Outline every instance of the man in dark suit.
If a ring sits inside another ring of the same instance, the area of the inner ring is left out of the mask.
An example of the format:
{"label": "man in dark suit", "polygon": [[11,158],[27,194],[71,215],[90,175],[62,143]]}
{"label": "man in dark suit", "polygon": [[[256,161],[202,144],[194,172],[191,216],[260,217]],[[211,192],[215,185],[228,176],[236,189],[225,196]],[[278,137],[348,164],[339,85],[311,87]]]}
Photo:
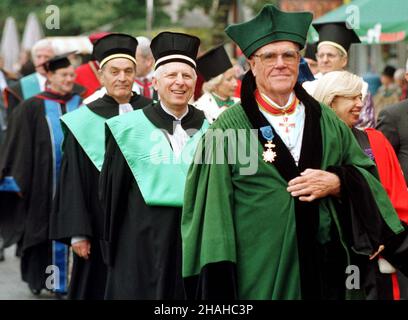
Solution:
{"label": "man in dark suit", "polygon": [[[377,129],[381,131],[388,139],[392,145],[397,155],[407,183],[408,183],[408,105],[408,98],[394,105],[385,108],[379,113],[377,125]],[[408,299],[408,278],[403,276],[399,272],[398,277],[400,288],[401,299]],[[405,77],[408,81],[408,61],[407,59]]]}
{"label": "man in dark suit", "polygon": [[[380,113],[378,119],[377,129],[383,132],[393,146],[403,170],[406,182],[408,183],[408,112],[408,98],[396,104],[383,109]],[[408,59],[407,61],[405,78],[408,80]]]}

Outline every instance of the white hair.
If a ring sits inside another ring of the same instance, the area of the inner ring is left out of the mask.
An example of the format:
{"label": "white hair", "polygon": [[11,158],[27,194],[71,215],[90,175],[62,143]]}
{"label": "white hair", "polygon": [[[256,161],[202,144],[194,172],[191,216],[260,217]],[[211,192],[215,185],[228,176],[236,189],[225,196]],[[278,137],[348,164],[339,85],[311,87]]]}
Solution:
{"label": "white hair", "polygon": [[45,39],[45,38],[36,42],[31,49],[31,53],[33,61],[35,58],[35,54],[37,50],[45,48],[49,48],[50,49],[55,53],[55,49],[52,43],[49,39]]}
{"label": "white hair", "polygon": [[142,36],[138,36],[140,37],[136,37],[137,41],[138,41],[137,50],[139,50],[142,56],[146,58],[151,57],[153,57],[152,52],[150,46],[151,42],[149,38]]}
{"label": "white hair", "polygon": [[203,84],[203,91],[209,93],[210,93],[214,92],[217,86],[222,82],[224,74],[221,74],[213,78]]}
{"label": "white hair", "polygon": [[160,78],[166,69],[164,67],[167,65],[162,65],[160,66],[156,69],[154,71],[152,77],[157,79]]}
{"label": "white hair", "polygon": [[327,73],[320,78],[317,83],[317,86],[314,92],[313,97],[317,100],[329,106],[331,105],[333,101],[336,96],[351,97],[355,96],[362,93],[363,82],[362,78],[347,71],[333,71]]}
{"label": "white hair", "polygon": [[214,92],[219,84],[224,80],[224,76],[226,72],[230,71],[231,69],[235,69],[236,66],[234,66],[229,69],[228,69],[221,74],[211,79],[203,84],[203,91],[209,93],[210,93]]}
{"label": "white hair", "polygon": [[405,77],[405,73],[406,73],[405,69],[401,68],[400,68],[396,70],[394,74],[394,80],[403,80]]}
{"label": "white hair", "polygon": [[406,71],[408,74],[408,60],[407,58],[406,65]]}

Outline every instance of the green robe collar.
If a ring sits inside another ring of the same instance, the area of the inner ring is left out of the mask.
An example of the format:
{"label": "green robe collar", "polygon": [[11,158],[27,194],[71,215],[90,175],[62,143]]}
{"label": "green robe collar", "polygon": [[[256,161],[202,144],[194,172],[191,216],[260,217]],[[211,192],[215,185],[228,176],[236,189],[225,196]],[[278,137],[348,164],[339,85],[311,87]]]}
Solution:
{"label": "green robe collar", "polygon": [[[119,114],[119,104],[113,98],[108,95],[106,95],[101,98],[94,101],[87,106],[83,106],[75,111],[64,115],[61,119],[62,126],[65,135],[68,129],[73,135],[89,158],[98,170],[101,171],[102,165],[104,160],[105,148],[105,129],[104,124],[106,120]],[[134,93],[129,102],[135,110],[143,107],[152,101]]]}
{"label": "green robe collar", "polygon": [[105,118],[91,111],[87,106],[83,105],[73,112],[68,113],[60,118],[64,134],[65,137],[68,131],[68,130],[72,133],[98,171],[101,171],[104,159],[105,148],[104,139],[104,124],[106,120]]}
{"label": "green robe collar", "polygon": [[[201,137],[205,132],[209,125],[202,112],[192,107],[183,119],[187,118],[184,123],[184,129],[189,133],[190,137],[179,156],[175,156],[164,130],[172,128],[174,118],[164,112],[158,104],[121,116],[115,117],[107,121],[107,126],[121,151],[135,179],[147,206],[164,206],[181,207],[183,203],[184,189],[188,170],[193,158],[196,147]],[[169,117],[164,117],[164,113]]]}

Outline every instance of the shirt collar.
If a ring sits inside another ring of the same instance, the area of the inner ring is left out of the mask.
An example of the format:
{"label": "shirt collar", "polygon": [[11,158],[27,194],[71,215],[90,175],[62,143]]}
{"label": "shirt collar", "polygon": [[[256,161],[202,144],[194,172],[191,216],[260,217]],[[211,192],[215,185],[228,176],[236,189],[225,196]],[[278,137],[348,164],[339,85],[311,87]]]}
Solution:
{"label": "shirt collar", "polygon": [[278,109],[285,109],[292,103],[294,98],[295,98],[295,94],[292,92],[289,97],[288,102],[287,101],[286,105],[282,106],[279,105],[267,96],[266,95],[261,93],[262,97],[268,102],[273,105],[273,107],[277,108]]}
{"label": "shirt collar", "polygon": [[187,105],[186,108],[186,109],[184,113],[181,117],[177,117],[161,102],[160,101],[160,105],[163,110],[168,114],[174,118],[175,120],[180,121],[187,115],[189,110]]}

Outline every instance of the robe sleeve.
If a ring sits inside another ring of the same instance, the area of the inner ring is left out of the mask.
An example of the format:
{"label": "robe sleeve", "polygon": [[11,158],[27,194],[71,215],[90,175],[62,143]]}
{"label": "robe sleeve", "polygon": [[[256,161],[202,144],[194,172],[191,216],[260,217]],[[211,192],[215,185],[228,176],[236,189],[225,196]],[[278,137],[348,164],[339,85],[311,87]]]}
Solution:
{"label": "robe sleeve", "polygon": [[[187,179],[182,219],[183,263],[183,275],[185,283],[187,298],[192,299],[232,299],[237,297],[236,262],[236,247],[233,217],[233,190],[231,174],[231,168],[227,163],[227,158],[223,149],[220,153],[224,156],[222,164],[215,164],[215,157],[210,161],[206,154],[206,148],[201,148],[202,139],[196,154],[196,159],[190,168]],[[202,156],[204,164],[199,164],[197,159]],[[215,152],[215,148],[209,151]]]}
{"label": "robe sleeve", "polygon": [[21,237],[24,229],[25,207],[25,200],[29,195],[31,180],[31,176],[33,152],[33,133],[29,119],[33,115],[22,104],[9,116],[8,128],[6,139],[0,149],[0,184],[3,177],[13,177],[21,192],[20,194],[9,192],[0,192],[0,224],[2,228],[1,232],[5,242],[5,247],[16,243]]}
{"label": "robe sleeve", "polygon": [[18,104],[22,102],[22,101],[21,97],[19,97],[16,91],[17,91],[17,86],[13,86],[15,87],[6,87],[3,94],[4,96],[5,105],[7,110],[7,114],[10,115],[15,108],[16,108]]}
{"label": "robe sleeve", "polygon": [[[8,123],[8,129],[5,141],[1,148],[0,163],[0,179],[9,176],[14,178],[23,196],[26,196],[30,189],[31,174],[33,159],[33,132],[32,123],[34,122],[29,119],[33,117],[33,112],[28,108],[26,103],[21,105],[10,115]],[[35,107],[30,105],[28,107]]]}
{"label": "robe sleeve", "polygon": [[404,231],[399,234],[395,236],[388,242],[384,251],[382,254],[384,258],[390,262],[396,268],[400,271],[408,278],[408,225],[405,223],[403,223],[404,227]]}
{"label": "robe sleeve", "polygon": [[59,183],[55,200],[54,209],[50,218],[50,238],[62,241],[69,245],[71,244],[71,238],[77,236],[85,236],[91,238],[94,236],[91,221],[91,216],[88,206],[89,202],[86,198],[88,193],[86,189],[88,185],[84,176],[87,169],[84,165],[88,161],[84,152],[72,134],[68,131],[64,141],[64,152],[61,165],[61,170]]}
{"label": "robe sleeve", "polygon": [[359,254],[368,256],[373,254],[383,245],[386,249],[381,253],[387,255],[387,260],[395,263],[395,267],[400,268],[401,271],[406,268],[405,263],[395,256],[398,251],[398,256],[402,257],[407,255],[406,248],[403,244],[406,235],[406,230],[400,220],[387,194],[379,180],[376,168],[370,159],[366,157],[349,129],[345,133],[344,128],[342,133],[344,146],[347,146],[343,155],[343,161],[342,165],[329,167],[328,170],[337,174],[341,181],[341,201],[337,204],[340,208],[338,216],[342,224],[342,228],[349,236],[349,240],[354,251]]}
{"label": "robe sleeve", "polygon": [[118,228],[122,220],[128,204],[128,195],[132,180],[132,176],[126,161],[108,127],[106,125],[106,149],[103,167],[100,175],[99,186],[99,197],[102,203],[103,211],[103,217],[102,248],[105,264],[112,265],[114,260],[115,250],[117,244]]}

